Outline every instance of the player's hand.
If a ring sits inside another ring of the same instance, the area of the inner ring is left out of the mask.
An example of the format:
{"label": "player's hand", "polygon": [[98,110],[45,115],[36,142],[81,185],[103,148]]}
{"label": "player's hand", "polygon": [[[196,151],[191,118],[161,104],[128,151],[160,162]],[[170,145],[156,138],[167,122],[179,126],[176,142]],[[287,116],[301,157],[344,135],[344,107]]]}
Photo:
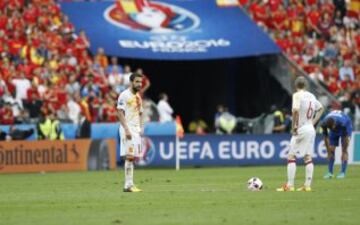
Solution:
{"label": "player's hand", "polygon": [[129,130],[125,130],[126,139],[129,140],[133,139],[132,138],[132,136]]}
{"label": "player's hand", "polygon": [[293,128],[292,131],[292,135],[297,135],[298,134],[297,129],[298,128]]}

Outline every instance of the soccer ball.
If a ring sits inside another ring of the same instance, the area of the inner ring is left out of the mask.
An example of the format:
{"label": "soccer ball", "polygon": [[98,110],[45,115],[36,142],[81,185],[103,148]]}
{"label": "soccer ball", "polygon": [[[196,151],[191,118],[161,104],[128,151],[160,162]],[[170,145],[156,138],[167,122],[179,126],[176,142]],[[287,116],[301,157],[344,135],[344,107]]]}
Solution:
{"label": "soccer ball", "polygon": [[247,184],[248,190],[253,191],[258,191],[262,190],[263,186],[263,182],[257,177],[253,177],[249,179]]}

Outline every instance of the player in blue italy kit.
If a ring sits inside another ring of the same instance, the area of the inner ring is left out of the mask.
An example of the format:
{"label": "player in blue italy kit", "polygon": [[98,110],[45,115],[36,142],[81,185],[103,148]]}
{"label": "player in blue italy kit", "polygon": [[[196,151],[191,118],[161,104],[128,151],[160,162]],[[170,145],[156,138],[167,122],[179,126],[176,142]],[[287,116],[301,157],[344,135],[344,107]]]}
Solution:
{"label": "player in blue italy kit", "polygon": [[323,132],[325,141],[325,145],[327,150],[328,156],[328,173],[323,178],[328,179],[333,178],[333,170],[335,158],[335,149],[339,144],[339,140],[341,139],[342,152],[341,159],[342,162],[340,175],[339,173],[336,178],[345,178],[348,160],[348,154],[347,149],[349,145],[352,131],[352,124],[350,118],[345,114],[341,111],[332,111],[322,120],[321,125]]}

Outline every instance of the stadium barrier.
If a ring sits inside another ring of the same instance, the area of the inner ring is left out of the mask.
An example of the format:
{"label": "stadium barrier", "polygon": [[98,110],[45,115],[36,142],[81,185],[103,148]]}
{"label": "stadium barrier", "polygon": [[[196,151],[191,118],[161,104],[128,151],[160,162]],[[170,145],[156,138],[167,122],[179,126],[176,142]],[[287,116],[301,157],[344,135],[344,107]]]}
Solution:
{"label": "stadium barrier", "polygon": [[[175,137],[175,123],[154,123],[147,123],[145,127],[145,137],[143,141],[144,151],[144,158],[139,161],[139,166],[170,167],[175,167],[176,159],[176,152],[178,152],[181,165],[198,166],[249,165],[277,165],[286,163],[286,155],[289,148],[290,138],[290,134],[254,135],[211,135],[200,136],[194,135],[186,135],[181,140]],[[111,139],[116,140],[116,161],[120,162],[119,152],[120,152],[118,133],[119,123],[101,123],[92,125],[91,139]],[[360,164],[360,132],[354,132],[349,150],[349,164]],[[321,135],[317,135],[315,146],[314,158],[314,162],[318,164],[326,163],[326,150]],[[66,139],[74,139],[77,127],[75,124],[62,124],[62,128],[65,134]],[[336,154],[336,163],[340,162],[341,151],[338,147]],[[17,125],[20,129],[35,128],[33,125]],[[9,126],[0,126],[0,129],[7,131]],[[33,140],[36,138],[36,134],[29,138]]]}
{"label": "stadium barrier", "polygon": [[352,159],[352,163],[355,164],[360,164],[360,132],[354,132],[352,138],[352,145],[350,147],[349,157]]}
{"label": "stadium barrier", "polygon": [[[152,167],[175,167],[177,156],[182,166],[235,166],[258,165],[281,165],[286,164],[286,159],[289,149],[291,136],[288,134],[275,134],[273,135],[206,135],[202,136],[194,135],[186,135],[181,139],[171,136],[149,136],[145,137],[143,142],[144,156],[137,164],[141,166]],[[327,161],[327,154],[324,142],[321,135],[317,135],[313,155],[313,161],[317,164],[325,164]],[[349,147],[349,164],[360,163],[360,133],[355,133],[352,139],[351,145]],[[336,163],[340,163],[341,147],[336,148]],[[298,162],[302,163],[301,155],[298,155],[299,158]],[[353,153],[356,148],[356,154]]]}
{"label": "stadium barrier", "polygon": [[0,173],[12,173],[35,172],[73,171],[99,170],[116,168],[116,143],[114,139],[98,139],[94,140],[88,139],[83,139],[81,140],[51,141],[20,141],[0,142]]}

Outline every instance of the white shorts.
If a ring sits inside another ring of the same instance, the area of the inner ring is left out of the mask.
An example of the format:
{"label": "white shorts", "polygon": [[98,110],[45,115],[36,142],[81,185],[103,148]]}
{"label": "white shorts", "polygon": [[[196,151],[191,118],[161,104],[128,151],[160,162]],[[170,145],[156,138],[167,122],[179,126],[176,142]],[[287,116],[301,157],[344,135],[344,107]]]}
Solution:
{"label": "white shorts", "polygon": [[300,157],[304,157],[306,155],[312,156],[313,152],[316,134],[314,127],[310,124],[311,125],[305,125],[298,129],[298,134],[291,137],[289,155],[295,155]]}
{"label": "white shorts", "polygon": [[128,140],[126,137],[125,132],[121,132],[121,129],[120,131],[120,156],[130,156],[138,158],[142,157],[142,143],[140,134],[134,133],[135,132],[131,132],[131,140]]}

